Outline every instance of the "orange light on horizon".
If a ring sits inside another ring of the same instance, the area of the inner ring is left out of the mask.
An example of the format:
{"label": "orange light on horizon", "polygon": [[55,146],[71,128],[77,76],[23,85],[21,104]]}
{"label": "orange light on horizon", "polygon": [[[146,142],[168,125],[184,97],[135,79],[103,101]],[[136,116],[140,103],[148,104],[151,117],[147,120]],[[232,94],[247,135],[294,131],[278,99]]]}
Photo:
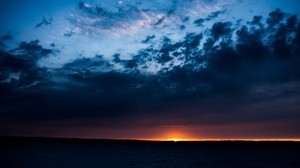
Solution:
{"label": "orange light on horizon", "polygon": [[300,138],[235,138],[212,138],[195,136],[191,136],[188,132],[189,131],[184,131],[181,129],[176,129],[178,130],[167,131],[167,133],[166,133],[161,136],[156,138],[152,138],[140,139],[140,140],[159,141],[171,141],[175,142],[186,141],[289,141],[300,142]]}
{"label": "orange light on horizon", "polygon": [[191,136],[192,135],[188,134],[188,132],[183,130],[179,128],[175,129],[177,130],[174,129],[166,131],[168,133],[164,133],[161,137],[151,139],[151,140],[158,141],[172,141],[176,142],[181,141],[195,141],[199,139],[197,138],[195,138]]}
{"label": "orange light on horizon", "polygon": [[196,130],[196,131],[192,128],[188,126],[168,126],[164,127],[160,127],[156,132],[152,132],[153,137],[149,135],[142,138],[137,138],[137,140],[154,141],[171,141],[175,142],[186,141],[289,141],[300,142],[300,138],[294,137],[296,138],[280,137],[251,137],[239,136],[241,137],[236,136],[232,137],[223,135],[219,137],[214,136],[205,134],[207,132],[200,130]]}
{"label": "orange light on horizon", "polygon": [[258,142],[262,141],[260,142],[267,141],[279,141],[277,142],[283,141],[300,142],[300,139],[235,139],[237,138],[231,139],[224,139],[210,138],[200,139],[190,138],[192,139],[188,138],[169,138],[165,139],[155,138],[153,139],[141,139],[139,140],[152,141],[171,141],[175,142],[186,141],[200,141],[198,142],[205,141],[254,141]]}

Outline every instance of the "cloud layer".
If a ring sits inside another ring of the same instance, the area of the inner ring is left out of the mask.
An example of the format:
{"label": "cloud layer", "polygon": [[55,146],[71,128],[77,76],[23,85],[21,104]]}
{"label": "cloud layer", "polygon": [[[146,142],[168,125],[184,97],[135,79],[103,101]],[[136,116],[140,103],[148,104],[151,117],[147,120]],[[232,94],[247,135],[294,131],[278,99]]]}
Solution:
{"label": "cloud layer", "polygon": [[[129,54],[123,50],[112,50],[113,55],[107,56],[100,51],[91,56],[81,55],[75,47],[76,54],[73,59],[62,63],[60,67],[53,68],[46,65],[47,60],[55,59],[59,60],[65,52],[65,48],[53,42],[46,46],[41,40],[24,41],[18,42],[16,47],[9,46],[16,43],[10,33],[3,35],[0,39],[0,110],[1,120],[7,122],[25,122],[85,120],[93,119],[105,124],[111,120],[118,121],[135,116],[146,125],[150,123],[158,125],[235,123],[265,120],[269,121],[292,118],[296,120],[300,117],[299,108],[300,57],[300,23],[297,15],[286,13],[278,9],[270,12],[268,16],[254,15],[252,20],[229,19],[225,20],[221,19],[229,10],[219,9],[225,2],[210,2],[205,6],[214,9],[207,14],[198,16],[193,12],[199,8],[193,8],[184,15],[180,14],[190,6],[203,6],[205,1],[192,1],[188,3],[181,1],[163,4],[159,1],[145,2],[134,1],[135,4],[120,2],[115,8],[110,5],[79,2],[75,10],[67,17],[68,25],[74,26],[69,33],[61,34],[63,41],[78,39],[79,34],[85,37],[98,36],[104,34],[123,36],[129,36],[127,32],[139,34],[130,47],[139,46]],[[42,22],[37,24],[36,29],[55,26],[55,17],[43,18]],[[155,117],[166,119],[165,115],[170,116],[168,121],[155,121]],[[182,34],[175,37],[170,32],[174,31]],[[187,8],[178,8],[184,4]],[[154,30],[161,32],[154,34]],[[282,105],[287,108],[281,110]]]}

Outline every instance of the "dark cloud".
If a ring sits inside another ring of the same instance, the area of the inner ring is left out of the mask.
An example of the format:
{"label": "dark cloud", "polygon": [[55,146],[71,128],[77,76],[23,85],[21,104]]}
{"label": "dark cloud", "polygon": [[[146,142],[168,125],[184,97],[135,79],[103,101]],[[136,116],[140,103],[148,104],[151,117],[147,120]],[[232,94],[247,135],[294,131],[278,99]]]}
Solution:
{"label": "dark cloud", "polygon": [[1,41],[8,41],[13,39],[13,38],[11,34],[7,34],[1,37]]}
{"label": "dark cloud", "polygon": [[94,5],[89,4],[83,1],[80,1],[78,4],[79,11],[80,10],[82,10],[92,15],[105,15],[109,12],[106,11],[102,8],[100,6]]}
{"label": "dark cloud", "polygon": [[164,17],[163,17],[159,19],[154,23],[151,25],[156,26],[157,26],[161,24],[162,24],[165,19]]}
{"label": "dark cloud", "polygon": [[226,10],[222,10],[214,12],[213,12],[205,18],[201,18],[194,21],[194,25],[195,24],[198,26],[203,26],[204,24],[204,22],[210,21],[215,19],[221,15],[226,13]]}
{"label": "dark cloud", "polygon": [[76,33],[73,31],[69,31],[65,33],[64,34],[65,37],[70,37],[74,35]]}
{"label": "dark cloud", "polygon": [[26,42],[24,41],[20,43],[18,48],[11,50],[12,52],[23,55],[24,57],[25,58],[29,60],[35,61],[41,58],[55,53],[54,50],[50,49],[43,48],[40,44],[39,46],[39,40],[35,40],[35,41]]}
{"label": "dark cloud", "polygon": [[184,25],[183,25],[179,26],[180,31],[181,30],[183,30],[187,27]]}
{"label": "dark cloud", "polygon": [[213,12],[206,18],[209,20],[211,20],[216,18],[220,16],[219,15],[225,14],[227,11],[228,10],[218,10],[220,11]]}
{"label": "dark cloud", "polygon": [[60,73],[62,73],[66,75],[77,76],[81,75],[84,76],[89,76],[90,74],[99,73],[101,72],[106,73],[112,70],[113,65],[107,60],[105,59],[100,55],[97,55],[93,58],[86,58],[78,59],[70,63],[65,64],[63,68],[60,69]]}
{"label": "dark cloud", "polygon": [[35,28],[39,28],[43,26],[47,26],[52,24],[53,20],[52,16],[50,15],[47,17],[43,16],[43,17],[42,21],[37,24],[36,24]]}
{"label": "dark cloud", "polygon": [[156,36],[154,35],[150,35],[152,36],[147,36],[145,40],[141,41],[143,43],[147,43],[154,39]]}
{"label": "dark cloud", "polygon": [[[57,50],[48,49],[44,48],[40,45],[38,40],[34,41],[28,42],[21,42],[18,47],[10,51],[0,50],[0,73],[1,71],[0,79],[1,83],[0,84],[1,90],[6,92],[13,91],[16,89],[29,86],[36,82],[44,79],[45,75],[46,69],[38,66],[37,63],[40,59],[48,56],[51,54],[56,54]],[[12,77],[13,74],[18,74],[17,77],[13,78]]]}
{"label": "dark cloud", "polygon": [[125,67],[125,68],[132,69],[136,69],[139,63],[139,61],[138,63],[139,59],[138,57],[140,56],[134,56],[136,57],[130,60],[124,60],[120,58],[120,54],[115,54],[114,56],[114,60],[113,60],[114,62],[119,64]]}
{"label": "dark cloud", "polygon": [[217,22],[219,23],[215,23],[212,27],[212,28],[211,32],[214,39],[219,39],[221,37],[226,36],[230,36],[231,34],[232,29],[231,28],[232,23],[230,22]]}
{"label": "dark cloud", "polygon": [[254,16],[252,21],[247,23],[249,24],[256,25],[260,27],[263,27],[264,26],[262,22],[263,17],[261,16]]}
{"label": "dark cloud", "polygon": [[[195,111],[191,113],[209,113],[213,111],[222,111],[227,112],[231,110],[221,110],[227,108],[226,100],[232,98],[229,106],[235,106],[236,111],[243,105],[249,105],[256,98],[247,98],[247,94],[252,94],[252,89],[262,85],[278,85],[291,82],[300,82],[300,25],[296,15],[285,14],[278,9],[270,13],[264,24],[262,16],[256,16],[246,24],[239,27],[234,27],[235,23],[231,22],[216,22],[205,32],[188,33],[181,41],[174,42],[167,36],[161,39],[149,36],[141,43],[148,43],[155,38],[156,42],[162,47],[150,47],[139,51],[132,59],[126,60],[122,59],[122,53],[114,55],[114,59],[111,61],[99,55],[92,58],[81,58],[67,64],[60,68],[49,70],[42,68],[37,65],[38,60],[56,52],[52,49],[46,49],[39,45],[39,41],[23,42],[15,49],[9,52],[1,50],[1,75],[1,80],[6,80],[11,72],[22,72],[20,79],[24,79],[27,83],[22,82],[22,86],[28,86],[34,81],[46,80],[48,82],[32,87],[18,90],[13,88],[1,101],[2,110],[1,115],[9,118],[27,120],[42,120],[78,118],[93,118],[119,117],[132,114],[146,113],[148,109],[164,109],[171,104],[184,104],[185,108],[191,102],[197,101],[204,112]],[[143,70],[151,68],[148,62],[153,62],[158,66],[163,67],[156,73],[144,73]],[[215,96],[220,98],[213,106],[221,105],[222,109],[207,107],[205,101],[214,100]],[[102,13],[83,4],[78,7],[90,13]],[[17,84],[12,83],[1,83],[1,91],[5,90]],[[214,13],[207,18],[217,17],[220,13]],[[275,115],[288,117],[288,114],[277,114]],[[243,98],[244,104],[239,102],[239,98]],[[116,70],[115,66],[123,68]],[[260,100],[270,100],[270,97]]]}
{"label": "dark cloud", "polygon": [[185,17],[181,20],[184,22],[187,22],[191,19],[189,17]]}
{"label": "dark cloud", "polygon": [[202,18],[195,20],[194,23],[195,24],[198,26],[203,26],[203,24],[206,20]]}
{"label": "dark cloud", "polygon": [[275,9],[277,10],[271,12],[270,14],[269,12],[269,19],[268,17],[267,22],[269,26],[270,28],[271,26],[271,28],[279,23],[285,18],[286,14],[279,9]]}
{"label": "dark cloud", "polygon": [[55,43],[51,43],[50,45],[51,47],[55,47],[57,45]]}
{"label": "dark cloud", "polygon": [[0,37],[0,49],[3,49],[7,47],[6,41],[7,42],[13,40],[13,36],[9,33]]}

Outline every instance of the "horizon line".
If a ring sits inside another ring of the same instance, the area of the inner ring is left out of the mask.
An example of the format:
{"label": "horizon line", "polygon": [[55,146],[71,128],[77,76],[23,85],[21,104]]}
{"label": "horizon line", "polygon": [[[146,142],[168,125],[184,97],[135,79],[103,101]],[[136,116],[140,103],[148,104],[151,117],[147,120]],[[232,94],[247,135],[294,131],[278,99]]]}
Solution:
{"label": "horizon line", "polygon": [[300,138],[231,138],[233,139],[227,138],[212,138],[192,139],[187,139],[181,138],[175,139],[177,138],[171,139],[155,139],[157,138],[151,139],[147,139],[123,138],[102,138],[82,137],[62,137],[34,136],[1,136],[0,134],[0,138],[40,138],[59,139],[68,139],[87,140],[103,140],[122,141],[140,141],[159,142],[226,142],[224,141],[239,142],[243,141],[248,142],[300,142]]}

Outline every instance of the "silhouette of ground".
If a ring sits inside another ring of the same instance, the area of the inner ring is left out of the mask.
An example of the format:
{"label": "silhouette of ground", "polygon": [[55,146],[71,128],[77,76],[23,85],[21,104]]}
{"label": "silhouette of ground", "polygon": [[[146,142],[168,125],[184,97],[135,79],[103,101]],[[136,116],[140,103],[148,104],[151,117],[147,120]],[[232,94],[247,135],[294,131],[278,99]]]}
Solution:
{"label": "silhouette of ground", "polygon": [[192,142],[160,142],[142,141],[120,140],[101,140],[79,139],[40,138],[3,137],[0,140],[0,159],[1,167],[6,168],[57,168],[62,167],[81,168],[123,167],[127,168],[146,167],[152,168],[155,167],[167,168],[212,167],[241,167],[245,168],[250,167],[278,168],[293,167],[298,167],[300,164],[300,142],[263,142],[241,141],[226,141]]}

